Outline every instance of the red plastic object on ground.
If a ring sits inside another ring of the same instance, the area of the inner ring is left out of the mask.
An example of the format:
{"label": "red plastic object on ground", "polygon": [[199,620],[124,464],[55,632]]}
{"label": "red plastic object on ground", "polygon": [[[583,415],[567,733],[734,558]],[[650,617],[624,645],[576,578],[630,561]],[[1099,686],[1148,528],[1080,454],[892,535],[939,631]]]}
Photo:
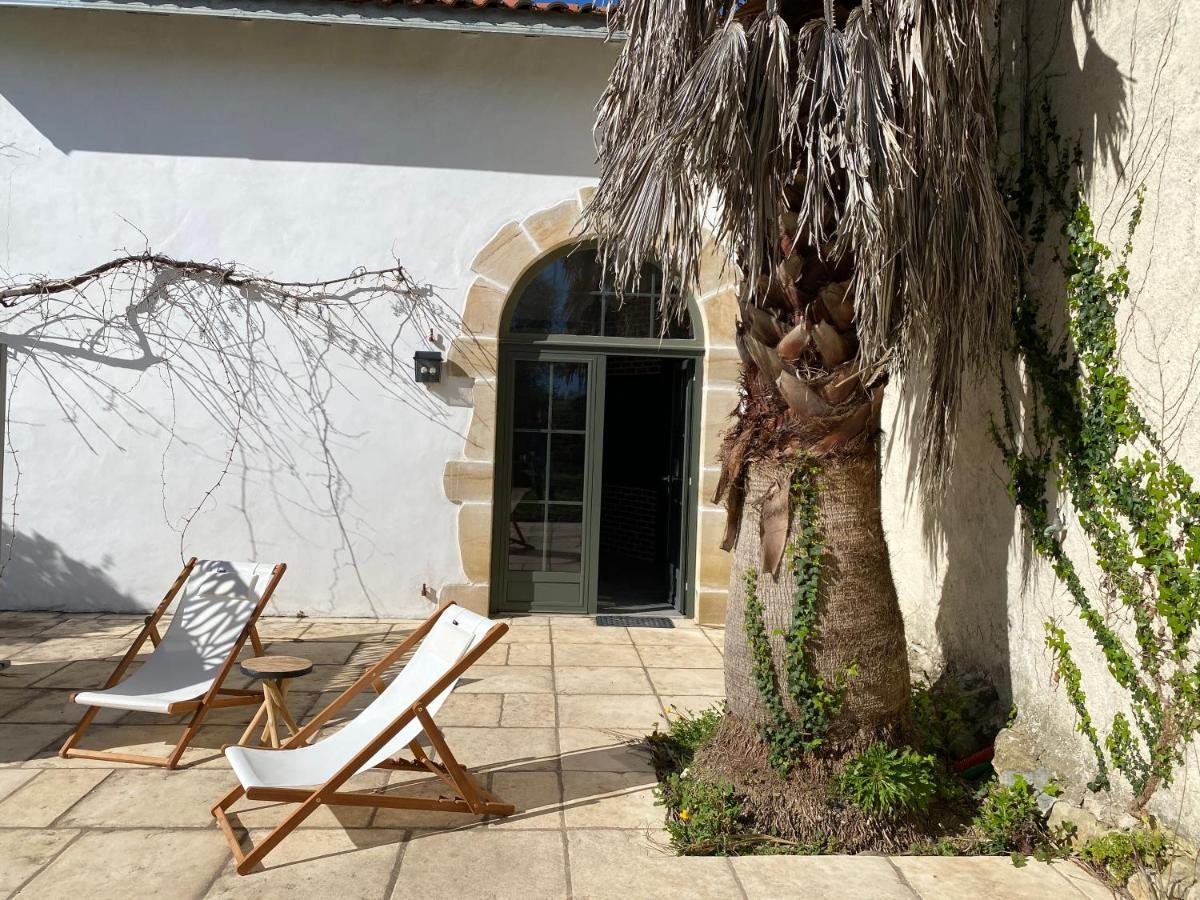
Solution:
{"label": "red plastic object on ground", "polygon": [[994,746],[989,746],[957,762],[952,766],[955,773],[962,773],[967,770],[986,763],[991,762],[994,757]]}

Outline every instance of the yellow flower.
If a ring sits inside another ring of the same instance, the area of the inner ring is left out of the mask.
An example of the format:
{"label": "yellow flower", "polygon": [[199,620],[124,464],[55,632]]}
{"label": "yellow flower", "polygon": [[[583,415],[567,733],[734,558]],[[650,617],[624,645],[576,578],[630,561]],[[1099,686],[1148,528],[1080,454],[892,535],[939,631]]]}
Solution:
{"label": "yellow flower", "polygon": [[682,809],[679,814],[680,821],[686,822],[690,820],[690,812],[686,809]]}

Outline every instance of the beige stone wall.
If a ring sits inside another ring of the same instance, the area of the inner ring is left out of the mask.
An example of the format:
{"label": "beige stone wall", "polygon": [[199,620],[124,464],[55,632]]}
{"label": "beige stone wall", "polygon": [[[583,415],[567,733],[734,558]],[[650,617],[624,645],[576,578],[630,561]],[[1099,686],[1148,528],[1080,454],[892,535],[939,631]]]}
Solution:
{"label": "beige stone wall", "polygon": [[[1031,5],[1034,72],[1043,74],[1064,135],[1083,142],[1085,191],[1110,246],[1122,245],[1132,193],[1140,183],[1148,188],[1146,213],[1131,263],[1135,300],[1122,314],[1124,363],[1135,384],[1143,410],[1170,440],[1181,463],[1200,476],[1200,385],[1190,382],[1200,340],[1198,179],[1200,153],[1200,3],[1167,0],[1151,3],[1056,2]],[[1005,485],[1006,475],[986,432],[990,418],[998,412],[996,384],[984,384],[974,393],[963,429],[957,469],[942,516],[926,516],[918,508],[907,430],[908,413],[894,392],[884,418],[889,429],[885,481],[885,520],[915,666],[935,673],[948,664],[984,668],[1020,709],[1016,726],[1006,737],[1003,756],[1015,766],[1044,766],[1078,787],[1094,774],[1094,755],[1075,730],[1076,719],[1053,675],[1052,661],[1044,643],[1043,623],[1053,616],[1063,623],[1084,674],[1084,687],[1104,727],[1121,705],[1101,659],[1051,573],[1028,555]],[[1192,747],[1174,788],[1159,795],[1151,810],[1163,821],[1194,837],[1200,836],[1197,748]],[[1094,795],[1079,789],[1072,793],[1113,821],[1122,810],[1126,793]],[[1075,560],[1089,559],[1076,528],[1066,538]],[[1018,88],[1016,70],[1006,70],[1006,93]],[[1092,570],[1086,580],[1094,592],[1099,580]]]}
{"label": "beige stone wall", "polygon": [[[584,188],[578,195],[503,225],[479,252],[470,266],[474,277],[465,297],[462,332],[452,343],[447,357],[451,375],[473,378],[471,419],[461,458],[447,462],[443,479],[446,496],[458,506],[458,537],[465,582],[444,586],[441,596],[482,613],[488,612],[493,505],[498,332],[503,311],[514,286],[540,258],[581,237],[580,214],[592,188]],[[717,462],[721,434],[736,403],[737,355],[734,339],[736,301],[731,272],[712,245],[702,267],[698,300],[705,345],[701,431],[701,473],[695,616],[701,623],[723,624],[729,575],[729,555],[718,547],[724,530],[724,511],[711,504],[718,473]]]}

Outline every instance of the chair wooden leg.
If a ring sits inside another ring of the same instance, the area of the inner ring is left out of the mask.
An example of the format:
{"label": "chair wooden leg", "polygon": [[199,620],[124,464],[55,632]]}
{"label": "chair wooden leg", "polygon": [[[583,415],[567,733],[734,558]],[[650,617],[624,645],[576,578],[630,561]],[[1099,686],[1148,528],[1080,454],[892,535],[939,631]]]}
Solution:
{"label": "chair wooden leg", "polygon": [[320,792],[306,792],[300,806],[290,814],[257,845],[251,845],[249,852],[244,852],[228,816],[228,810],[237,800],[246,795],[246,790],[239,784],[213,806],[210,810],[229,844],[235,860],[235,868],[239,875],[245,875],[256,865],[290,833],[320,806]]}
{"label": "chair wooden leg", "polygon": [[162,767],[169,767],[169,758],[91,750],[75,747],[68,751],[67,756],[71,758],[93,759],[103,761]]}
{"label": "chair wooden leg", "polygon": [[214,816],[219,811],[224,811],[245,794],[245,789],[239,784],[232,789],[213,806],[209,810]]}
{"label": "chair wooden leg", "polygon": [[305,799],[296,810],[290,814],[264,838],[237,862],[236,869],[239,875],[245,875],[298,826],[320,806],[320,792],[314,792]]}
{"label": "chair wooden leg", "polygon": [[202,721],[207,711],[207,707],[203,704],[198,707],[176,746],[168,758],[167,767],[171,769],[176,768],[183,754],[199,729]]}
{"label": "chair wooden leg", "polygon": [[100,707],[89,706],[86,710],[84,715],[76,727],[71,733],[57,754],[62,758],[68,757],[77,741],[81,738],[100,711]]}
{"label": "chair wooden leg", "polygon": [[[512,815],[515,807],[497,798],[487,801],[480,810],[472,810],[463,798],[454,799],[419,797],[389,794],[338,791],[323,794],[320,803],[327,805],[454,812],[479,815]],[[311,794],[307,789],[259,788],[247,792],[248,799],[275,802],[300,803]]]}
{"label": "chair wooden leg", "polygon": [[417,717],[422,723],[426,735],[430,740],[437,752],[439,762],[443,765],[458,788],[460,795],[470,806],[473,811],[482,810],[483,804],[474,781],[457,761],[436,724],[423,706],[417,706]]}
{"label": "chair wooden leg", "polygon": [[236,864],[240,864],[244,857],[240,842],[234,832],[227,815],[228,808],[245,794],[245,789],[239,784],[230,791],[213,806],[210,811],[230,846]]}

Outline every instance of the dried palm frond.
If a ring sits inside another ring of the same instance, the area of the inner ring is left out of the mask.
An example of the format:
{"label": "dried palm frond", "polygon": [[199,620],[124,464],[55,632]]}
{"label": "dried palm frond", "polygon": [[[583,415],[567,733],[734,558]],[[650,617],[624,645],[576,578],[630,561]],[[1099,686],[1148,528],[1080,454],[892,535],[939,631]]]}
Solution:
{"label": "dried palm frond", "polygon": [[899,367],[929,376],[919,421],[921,471],[927,490],[937,491],[949,467],[964,385],[981,364],[1002,345],[1011,317],[1016,236],[993,176],[995,133],[985,32],[990,3],[985,0],[893,0],[895,70],[905,102],[904,119],[906,166],[895,189],[896,209],[890,220],[891,243],[903,257],[904,282],[897,292],[902,310],[888,322],[876,320],[877,333],[860,321],[862,343],[877,353],[894,347]]}
{"label": "dried palm frond", "polygon": [[[646,85],[654,74],[632,64],[614,75],[601,106],[598,146],[602,168],[601,184],[587,212],[589,229],[601,239],[605,268],[611,271],[618,290],[635,282],[646,259],[658,258],[669,281],[690,286],[697,280],[702,245],[700,228],[711,192],[719,185],[728,188],[730,177],[744,178],[747,153],[743,102],[748,48],[742,24],[729,18],[700,42],[690,42],[694,34],[670,35],[664,46],[656,45],[655,54],[678,51],[685,63],[659,73],[663,84]],[[652,92],[654,100],[629,100],[621,93],[639,90]],[[613,88],[619,77],[625,86],[619,92]]]}
{"label": "dried palm frond", "polygon": [[900,274],[901,256],[895,249],[897,202],[894,187],[907,160],[903,159],[890,67],[889,36],[880,10],[860,8],[852,13],[847,24],[847,46],[850,70],[854,73],[846,92],[844,161],[847,172],[844,216],[840,224],[839,250],[855,254],[859,264],[855,279],[853,297],[864,358],[871,362],[886,353],[896,320],[897,280]]}
{"label": "dried palm frond", "polygon": [[[963,388],[1005,337],[1015,269],[1015,235],[991,174],[995,138],[985,34],[991,0],[759,0],[739,4],[704,0],[621,0],[610,21],[628,37],[599,106],[596,135],[602,179],[586,214],[587,227],[598,237],[606,266],[619,284],[631,284],[646,261],[657,261],[679,289],[662,302],[677,303],[697,284],[706,225],[728,249],[745,275],[739,344],[749,367],[765,377],[747,382],[775,412],[741,416],[740,428],[788,413],[787,396],[779,390],[781,356],[819,390],[835,367],[923,375],[928,386],[919,403],[920,465],[928,491],[936,492],[949,465]],[[845,382],[857,422],[864,404],[879,404],[873,378]],[[847,426],[810,424],[796,434],[848,433]],[[778,329],[764,330],[756,306],[778,320]],[[791,380],[784,379],[794,405],[798,394]],[[791,334],[782,354],[776,351],[781,336]]]}
{"label": "dried palm frond", "polygon": [[833,237],[844,214],[844,182],[846,174],[844,125],[848,71],[846,37],[835,25],[832,0],[825,0],[826,17],[809,21],[799,31],[797,41],[799,81],[791,103],[788,146],[797,146],[799,163],[796,173],[802,196],[799,214],[801,233],[819,249]]}
{"label": "dried palm frond", "polygon": [[757,18],[748,30],[749,55],[747,76],[746,107],[748,142],[746,167],[727,180],[740,188],[737,194],[723,193],[721,234],[744,248],[742,264],[747,272],[759,272],[765,267],[772,270],[779,257],[778,216],[785,180],[791,173],[791,161],[784,145],[788,128],[791,70],[791,38],[789,26],[778,13],[778,4],[772,2],[767,14]]}

